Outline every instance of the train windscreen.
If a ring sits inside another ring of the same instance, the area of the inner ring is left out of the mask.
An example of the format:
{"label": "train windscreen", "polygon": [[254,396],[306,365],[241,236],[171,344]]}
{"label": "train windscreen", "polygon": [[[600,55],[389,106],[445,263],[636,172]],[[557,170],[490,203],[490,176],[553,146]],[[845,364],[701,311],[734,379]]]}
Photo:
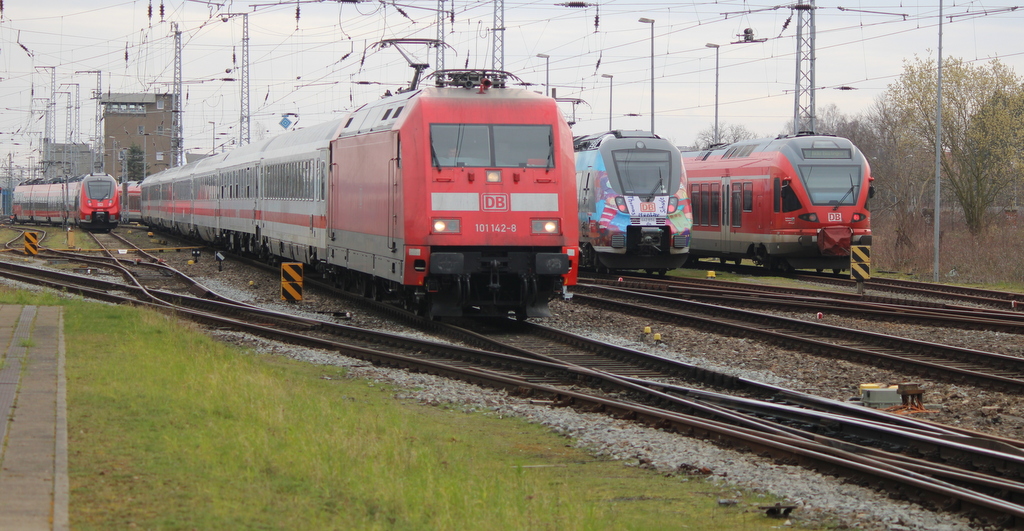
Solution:
{"label": "train windscreen", "polygon": [[115,183],[109,180],[91,180],[86,182],[86,194],[89,199],[96,200],[106,200],[114,197]]}
{"label": "train windscreen", "polygon": [[437,167],[554,167],[554,152],[552,127],[548,125],[482,124],[430,124],[432,164]]}
{"label": "train windscreen", "polygon": [[862,170],[860,166],[841,166],[809,165],[800,167],[801,179],[813,205],[830,205],[839,206],[855,204],[860,192]]}
{"label": "train windscreen", "polygon": [[668,193],[674,193],[675,189],[668,190],[668,187],[678,187],[678,178],[667,186],[665,181],[671,177],[671,152],[659,150],[650,150],[628,149],[612,151],[613,161],[621,187],[621,193],[625,195],[640,195],[645,196],[662,195]]}

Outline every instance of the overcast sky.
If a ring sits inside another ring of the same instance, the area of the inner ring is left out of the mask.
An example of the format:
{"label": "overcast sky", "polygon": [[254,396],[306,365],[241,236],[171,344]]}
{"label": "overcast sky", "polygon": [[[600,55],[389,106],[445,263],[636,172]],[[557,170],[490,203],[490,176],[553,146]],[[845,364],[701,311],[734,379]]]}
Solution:
{"label": "overcast sky", "polygon": [[[413,72],[397,48],[375,45],[386,38],[437,39],[436,1],[340,2],[333,0],[265,0],[208,2],[195,0],[7,0],[0,19],[0,157],[11,153],[17,165],[38,156],[45,100],[51,96],[50,69],[56,73],[56,142],[66,140],[69,109],[77,136],[71,141],[92,142],[94,135],[96,74],[82,71],[101,71],[103,93],[170,92],[173,79],[173,21],[182,33],[185,149],[194,152],[210,152],[215,126],[221,143],[238,137],[240,87],[239,79],[242,56],[242,17],[222,14],[249,14],[251,137],[255,140],[285,131],[278,123],[285,112],[298,115],[298,127],[319,124],[408,84]],[[548,78],[559,99],[578,99],[580,104],[561,104],[577,135],[607,130],[610,116],[615,129],[650,129],[651,100],[651,24],[638,22],[639,17],[653,19],[655,132],[681,145],[692,145],[699,131],[713,126],[715,106],[715,50],[705,44],[719,44],[719,121],[724,124],[739,124],[765,137],[781,133],[793,117],[797,15],[793,5],[737,1],[687,2],[653,0],[505,1],[504,68],[543,93]],[[823,0],[816,1],[816,100],[819,111],[832,103],[849,116],[864,113],[914,56],[934,59],[939,41],[939,3]],[[943,56],[983,62],[996,58],[1024,75],[1024,40],[1020,39],[1024,10],[1000,1],[945,4]],[[476,1],[446,0],[443,9],[454,10],[454,21],[446,20],[446,68],[491,68],[493,53],[494,4]],[[415,60],[435,65],[435,49],[412,45],[401,48]],[[747,27],[763,42],[734,44]],[[76,91],[80,105],[75,119]]]}

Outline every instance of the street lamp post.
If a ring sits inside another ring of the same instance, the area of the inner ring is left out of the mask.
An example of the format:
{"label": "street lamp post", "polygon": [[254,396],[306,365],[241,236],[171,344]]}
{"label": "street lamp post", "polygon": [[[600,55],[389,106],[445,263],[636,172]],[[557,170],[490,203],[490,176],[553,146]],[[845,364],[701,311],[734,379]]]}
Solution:
{"label": "street lamp post", "polygon": [[720,141],[719,128],[719,51],[720,45],[712,43],[707,43],[705,47],[713,48],[715,51],[716,62],[715,67],[715,104],[714,133],[714,144],[718,144]]}
{"label": "street lamp post", "polygon": [[651,24],[651,133],[654,133],[655,127],[655,115],[654,108],[655,110],[654,97],[654,79],[655,75],[654,66],[654,26],[655,20],[647,18],[640,18],[638,22]]}
{"label": "street lamp post", "polygon": [[612,119],[612,108],[613,100],[612,96],[613,82],[613,75],[609,74],[602,74],[602,77],[609,79],[609,131],[613,130]]}
{"label": "street lamp post", "polygon": [[545,90],[545,95],[550,97],[550,90],[549,75],[550,71],[549,67],[550,63],[550,55],[541,53],[543,54],[537,54],[536,57],[545,59],[546,65]]}

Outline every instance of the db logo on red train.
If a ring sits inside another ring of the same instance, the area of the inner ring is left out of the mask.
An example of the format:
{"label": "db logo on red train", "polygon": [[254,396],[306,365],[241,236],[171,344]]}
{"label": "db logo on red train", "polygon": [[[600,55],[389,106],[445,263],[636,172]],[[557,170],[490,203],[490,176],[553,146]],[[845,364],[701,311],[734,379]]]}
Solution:
{"label": "db logo on red train", "polygon": [[842,222],[842,213],[840,212],[828,212],[828,221],[831,222]]}
{"label": "db logo on red train", "polygon": [[483,210],[488,211],[508,211],[509,207],[509,199],[507,194],[482,194],[483,204]]}

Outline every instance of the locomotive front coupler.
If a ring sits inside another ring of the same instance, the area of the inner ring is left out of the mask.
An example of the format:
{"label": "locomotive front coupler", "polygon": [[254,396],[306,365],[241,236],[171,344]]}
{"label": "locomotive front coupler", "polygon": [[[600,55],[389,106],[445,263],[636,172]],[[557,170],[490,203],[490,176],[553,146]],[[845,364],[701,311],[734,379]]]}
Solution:
{"label": "locomotive front coupler", "polygon": [[500,260],[492,260],[489,264],[490,271],[488,289],[494,292],[499,291],[501,287],[499,274],[502,264]]}
{"label": "locomotive front coupler", "polygon": [[659,246],[662,239],[662,232],[660,228],[654,227],[643,227],[641,230],[641,236],[639,246],[644,247],[651,247],[660,252]]}

